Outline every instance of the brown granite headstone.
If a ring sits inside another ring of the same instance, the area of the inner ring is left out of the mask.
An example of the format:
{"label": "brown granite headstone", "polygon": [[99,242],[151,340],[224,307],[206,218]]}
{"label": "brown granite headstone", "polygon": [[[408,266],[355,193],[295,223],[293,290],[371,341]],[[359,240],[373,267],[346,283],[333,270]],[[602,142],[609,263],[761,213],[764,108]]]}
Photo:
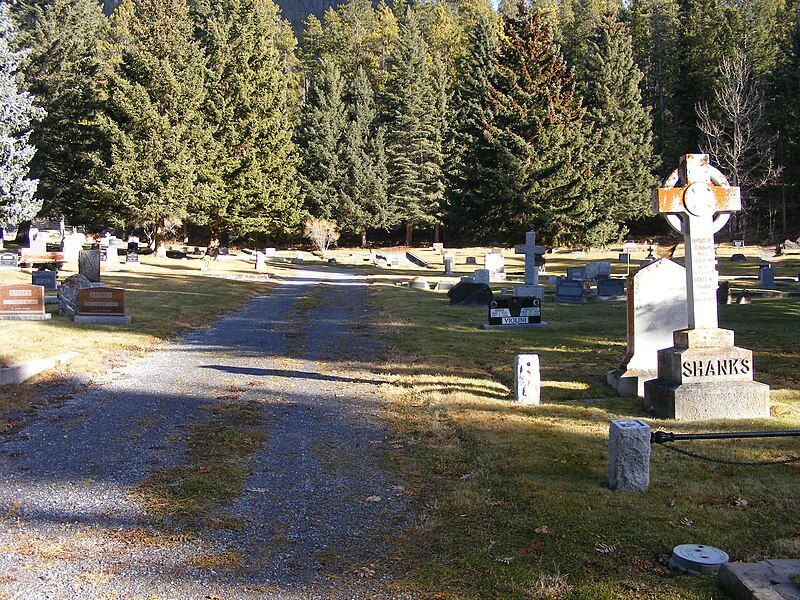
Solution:
{"label": "brown granite headstone", "polygon": [[93,287],[89,288],[80,289],[77,296],[78,310],[78,315],[125,315],[124,288]]}
{"label": "brown granite headstone", "polygon": [[0,315],[8,316],[9,315],[45,315],[44,292],[44,287],[25,284],[15,284],[13,285],[0,286]]}

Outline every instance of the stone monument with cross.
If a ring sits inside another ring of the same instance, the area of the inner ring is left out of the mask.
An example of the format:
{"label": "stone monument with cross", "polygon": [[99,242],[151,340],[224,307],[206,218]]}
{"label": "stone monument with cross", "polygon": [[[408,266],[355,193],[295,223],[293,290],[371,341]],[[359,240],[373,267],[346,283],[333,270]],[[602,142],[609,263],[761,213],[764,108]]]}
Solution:
{"label": "stone monument with cross", "polygon": [[514,296],[519,297],[534,297],[542,299],[544,292],[544,287],[539,284],[539,266],[544,264],[544,254],[547,252],[548,248],[536,245],[536,237],[535,232],[530,231],[526,233],[526,244],[515,246],[515,254],[521,254],[525,256],[525,285],[514,285]]}
{"label": "stone monument with cross", "polygon": [[732,213],[741,210],[740,189],[730,186],[722,173],[710,165],[708,156],[703,154],[687,154],[681,158],[680,166],[666,180],[663,187],[653,192],[654,213],[664,215],[670,226],[684,237],[687,287],[688,328],[673,332],[673,347],[658,351],[658,378],[645,383],[645,408],[659,416],[683,420],[754,418],[769,417],[769,386],[753,381],[753,364],[752,351],[734,346],[734,331],[719,329],[716,292],[718,285],[714,239],[714,234],[726,224]]}

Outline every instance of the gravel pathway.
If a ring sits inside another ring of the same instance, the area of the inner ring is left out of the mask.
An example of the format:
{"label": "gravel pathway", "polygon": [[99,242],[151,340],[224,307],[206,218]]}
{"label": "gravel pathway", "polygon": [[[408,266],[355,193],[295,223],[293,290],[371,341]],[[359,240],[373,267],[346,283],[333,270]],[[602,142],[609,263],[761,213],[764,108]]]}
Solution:
{"label": "gravel pathway", "polygon": [[[392,585],[398,570],[391,543],[412,521],[404,490],[381,464],[389,434],[377,418],[379,377],[371,373],[378,352],[369,337],[360,334],[359,323],[367,310],[364,281],[348,273],[301,271],[268,296],[257,297],[207,331],[196,331],[116,373],[104,383],[89,385],[58,408],[44,409],[28,424],[0,441],[0,598],[403,598]],[[157,469],[182,463],[188,426],[209,417],[208,410],[230,388],[262,407],[264,443],[253,455],[248,478],[237,501],[215,510],[218,517],[241,525],[235,529],[209,528],[197,533],[166,530],[136,500],[135,489]],[[301,314],[292,307],[297,298],[312,291],[321,299],[313,310]]]}

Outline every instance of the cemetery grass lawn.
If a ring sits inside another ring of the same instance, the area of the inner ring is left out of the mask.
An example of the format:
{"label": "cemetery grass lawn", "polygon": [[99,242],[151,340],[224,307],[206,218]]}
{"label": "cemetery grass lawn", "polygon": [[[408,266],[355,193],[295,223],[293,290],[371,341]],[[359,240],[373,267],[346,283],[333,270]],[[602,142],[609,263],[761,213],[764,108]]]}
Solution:
{"label": "cemetery grass lawn", "polygon": [[[625,349],[625,303],[557,304],[547,295],[542,317],[551,324],[547,330],[482,331],[485,309],[448,307],[445,295],[374,284],[370,293],[373,331],[386,341],[388,357],[381,367],[390,399],[384,414],[394,430],[389,462],[397,468],[417,506],[419,520],[401,543],[401,559],[409,567],[409,585],[424,598],[720,598],[714,578],[701,579],[670,573],[665,564],[675,544],[704,543],[723,548],[736,560],[800,557],[800,506],[798,502],[798,465],[752,468],[726,466],[696,461],[654,446],[651,467],[651,490],[645,494],[613,493],[606,485],[607,435],[611,418],[644,418],[655,428],[682,432],[712,430],[800,428],[800,384],[796,335],[800,306],[796,301],[756,300],[750,305],[721,306],[721,325],[736,330],[738,344],[755,351],[756,379],[771,385],[773,420],[684,424],[653,419],[643,409],[641,399],[617,397],[605,383],[605,371],[616,367]],[[800,454],[797,438],[764,441],[692,442],[681,447],[725,458],[764,460]],[[513,356],[519,353],[539,353],[542,367],[542,405],[527,408],[510,402],[513,385]]]}
{"label": "cemetery grass lawn", "polygon": [[[126,311],[134,318],[130,326],[76,324],[67,317],[54,315],[50,321],[36,322],[0,321],[0,367],[74,351],[78,356],[65,365],[41,375],[36,381],[58,380],[76,373],[100,373],[134,359],[187,330],[210,325],[223,314],[241,306],[254,295],[268,292],[275,284],[246,278],[253,274],[252,267],[238,261],[232,261],[212,267],[230,276],[237,276],[243,279],[229,279],[200,276],[199,261],[177,262],[159,261],[148,257],[136,271],[103,274],[103,281],[107,284],[126,288]],[[29,403],[32,394],[28,385],[0,387],[0,412]],[[30,274],[26,272],[0,273],[0,284],[30,283]],[[67,271],[60,276],[60,280],[73,273]],[[55,311],[54,305],[47,305],[47,311]]]}

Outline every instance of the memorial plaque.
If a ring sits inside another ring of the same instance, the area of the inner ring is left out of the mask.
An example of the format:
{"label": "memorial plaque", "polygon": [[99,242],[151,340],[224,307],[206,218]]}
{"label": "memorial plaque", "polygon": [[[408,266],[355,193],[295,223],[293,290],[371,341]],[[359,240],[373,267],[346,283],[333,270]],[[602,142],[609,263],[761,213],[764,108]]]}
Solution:
{"label": "memorial plaque", "polygon": [[528,325],[541,323],[541,300],[536,297],[502,297],[490,302],[488,310],[488,320],[490,325]]}
{"label": "memorial plaque", "polygon": [[45,315],[44,294],[44,287],[25,284],[13,284],[15,285],[0,286],[0,315]]}
{"label": "memorial plaque", "polygon": [[57,290],[57,274],[55,271],[45,270],[32,271],[32,285],[37,286],[41,286],[46,290]]}
{"label": "memorial plaque", "polygon": [[125,315],[124,295],[125,291],[123,288],[112,288],[99,287],[95,288],[85,288],[78,291],[78,315],[108,315],[121,316]]}

